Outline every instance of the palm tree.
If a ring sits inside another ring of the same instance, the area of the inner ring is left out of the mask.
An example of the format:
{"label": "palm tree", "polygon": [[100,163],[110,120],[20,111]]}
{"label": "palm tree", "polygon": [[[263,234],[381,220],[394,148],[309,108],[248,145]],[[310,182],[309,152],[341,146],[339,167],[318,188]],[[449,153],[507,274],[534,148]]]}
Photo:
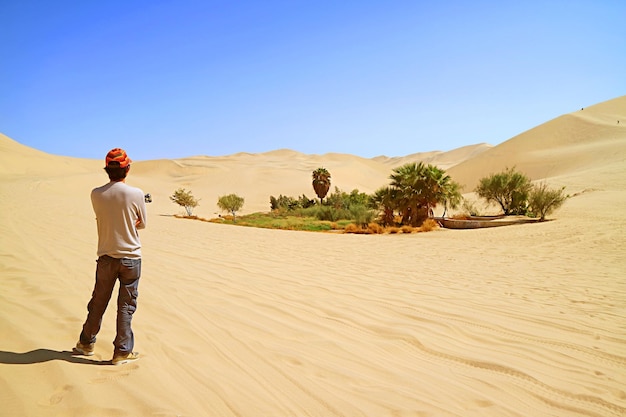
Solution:
{"label": "palm tree", "polygon": [[381,219],[382,226],[392,225],[395,221],[394,214],[397,204],[396,205],[398,191],[394,188],[390,187],[382,187],[375,191],[370,201],[372,208],[378,209],[382,212]]}
{"label": "palm tree", "polygon": [[329,172],[324,168],[317,168],[312,174],[313,181],[312,182],[313,187],[316,194],[320,200],[320,205],[323,199],[327,194],[331,184],[330,180],[331,176]]}
{"label": "palm tree", "polygon": [[460,204],[462,197],[460,193],[461,185],[451,180],[450,176],[445,173],[445,171],[435,166],[429,165],[425,169],[426,179],[426,188],[425,199],[429,214],[432,216],[434,207],[438,204],[444,204],[444,217],[448,207],[455,208]]}
{"label": "palm tree", "polygon": [[448,208],[456,209],[461,203],[463,198],[460,191],[462,187],[459,183],[453,181],[449,181],[443,188],[443,199],[444,211],[441,217],[445,217],[447,212]]}
{"label": "palm tree", "polygon": [[460,203],[461,197],[459,190],[460,186],[456,183],[441,169],[432,165],[425,165],[421,162],[406,164],[395,169],[390,177],[392,181],[390,186],[397,190],[397,207],[402,215],[402,223],[417,226],[428,217],[433,215],[433,210],[437,204],[441,203],[455,207]]}
{"label": "palm tree", "polygon": [[424,197],[422,194],[426,188],[424,181],[426,166],[421,163],[410,163],[394,169],[390,178],[392,181],[390,186],[397,190],[396,201],[397,207],[402,217],[402,223],[416,226],[427,217],[427,210],[424,216]]}

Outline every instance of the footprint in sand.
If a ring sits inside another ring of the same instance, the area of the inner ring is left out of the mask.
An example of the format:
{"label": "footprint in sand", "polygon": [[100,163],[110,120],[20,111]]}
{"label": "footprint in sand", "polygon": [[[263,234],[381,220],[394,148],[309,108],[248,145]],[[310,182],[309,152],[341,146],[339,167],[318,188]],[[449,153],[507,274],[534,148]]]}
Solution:
{"label": "footprint in sand", "polygon": [[56,390],[47,400],[43,400],[41,405],[46,405],[53,406],[59,404],[63,399],[67,393],[72,391],[75,388],[71,385],[64,385]]}
{"label": "footprint in sand", "polygon": [[90,383],[94,384],[107,383],[105,382],[115,381],[128,376],[135,370],[139,368],[139,364],[131,364],[127,365],[121,365],[118,370],[118,367],[112,367],[115,369],[106,369],[108,370],[98,372],[98,377],[91,380]]}

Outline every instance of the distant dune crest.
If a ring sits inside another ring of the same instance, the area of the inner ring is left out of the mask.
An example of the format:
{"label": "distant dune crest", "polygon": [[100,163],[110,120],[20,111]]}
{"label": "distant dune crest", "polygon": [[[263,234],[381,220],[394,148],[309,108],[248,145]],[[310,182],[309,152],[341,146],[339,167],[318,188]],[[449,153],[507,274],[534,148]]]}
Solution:
{"label": "distant dune crest", "polygon": [[[212,200],[225,193],[237,193],[246,197],[245,210],[267,210],[270,195],[292,195],[313,194],[310,188],[310,174],[315,168],[324,167],[332,173],[332,186],[348,191],[355,189],[369,193],[386,184],[393,168],[412,162],[422,162],[435,165],[447,170],[453,178],[464,186],[464,192],[470,192],[481,177],[514,166],[534,180],[565,175],[584,169],[600,168],[623,161],[626,157],[626,95],[560,116],[495,146],[484,143],[461,147],[447,152],[439,151],[420,152],[404,156],[364,158],[355,155],[335,153],[319,154],[305,154],[289,149],[282,149],[256,154],[242,152],[225,156],[193,156],[171,160],[140,161],[133,164],[133,180],[159,184],[153,194],[164,196],[174,188],[182,186],[195,190],[197,195],[208,195]],[[24,146],[1,134],[0,141],[1,160],[0,173],[7,176],[51,173],[64,174],[81,173],[99,168],[96,161],[52,155]]]}

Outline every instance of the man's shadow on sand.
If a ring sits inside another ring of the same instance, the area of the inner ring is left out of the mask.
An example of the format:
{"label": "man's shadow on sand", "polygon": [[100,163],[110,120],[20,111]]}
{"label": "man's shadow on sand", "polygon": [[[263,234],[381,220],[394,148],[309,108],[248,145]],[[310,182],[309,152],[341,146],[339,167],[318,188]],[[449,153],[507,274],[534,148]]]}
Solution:
{"label": "man's shadow on sand", "polygon": [[85,357],[77,356],[71,351],[57,351],[43,348],[21,353],[0,351],[0,364],[14,364],[19,365],[41,363],[56,360],[64,361],[72,363],[90,365],[111,365],[111,360],[104,361],[87,359]]}

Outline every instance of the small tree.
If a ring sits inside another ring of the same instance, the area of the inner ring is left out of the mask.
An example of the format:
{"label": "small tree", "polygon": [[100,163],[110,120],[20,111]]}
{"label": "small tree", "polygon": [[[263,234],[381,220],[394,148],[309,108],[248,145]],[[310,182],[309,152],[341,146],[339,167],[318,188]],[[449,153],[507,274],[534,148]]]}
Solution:
{"label": "small tree", "polygon": [[530,193],[529,202],[530,210],[535,216],[539,216],[540,221],[544,221],[547,215],[548,215],[560,208],[569,196],[564,193],[564,187],[557,189],[550,189],[545,182],[543,182],[535,185]]}
{"label": "small tree", "polygon": [[185,208],[186,212],[187,212],[187,216],[192,216],[193,209],[199,205],[199,200],[194,198],[191,191],[187,191],[183,188],[180,188],[175,191],[173,195],[169,197],[173,202]]}
{"label": "small tree", "polygon": [[320,200],[320,204],[322,203],[324,198],[328,192],[331,182],[330,183],[331,176],[328,170],[324,168],[319,168],[312,172],[312,185],[316,194]]}
{"label": "small tree", "polygon": [[223,196],[218,198],[217,205],[221,210],[226,211],[231,213],[235,222],[236,212],[239,211],[243,206],[244,202],[244,198],[239,196],[235,194],[231,194]]}
{"label": "small tree", "polygon": [[512,168],[499,173],[481,179],[478,186],[475,189],[476,194],[488,202],[493,202],[499,204],[505,215],[526,214],[528,207],[528,198],[532,185],[529,178],[525,175],[516,171]]}

